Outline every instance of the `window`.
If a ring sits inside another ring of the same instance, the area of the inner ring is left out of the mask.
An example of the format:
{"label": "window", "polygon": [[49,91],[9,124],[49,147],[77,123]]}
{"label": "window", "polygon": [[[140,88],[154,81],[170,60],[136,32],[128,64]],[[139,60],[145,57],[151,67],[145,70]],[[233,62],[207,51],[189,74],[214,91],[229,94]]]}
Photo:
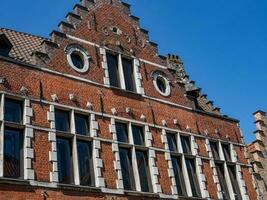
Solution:
{"label": "window", "polygon": [[224,155],[226,161],[231,161],[230,150],[230,146],[227,144],[222,144],[222,147]]}
{"label": "window", "polygon": [[144,145],[144,140],[143,127],[136,126],[132,126],[132,128],[134,143],[136,145]]}
{"label": "window", "polygon": [[171,133],[168,133],[166,134],[169,148],[170,151],[177,151],[177,145],[176,136],[175,135]]}
{"label": "window", "polygon": [[240,191],[236,176],[236,169],[234,165],[233,166],[229,165],[228,166],[228,170],[232,185],[233,191],[235,196],[235,200],[242,200],[241,192]]}
{"label": "window", "polygon": [[211,149],[213,156],[215,160],[220,160],[219,151],[218,150],[218,146],[216,142],[210,142]]}
{"label": "window", "polygon": [[182,146],[183,152],[183,153],[187,154],[191,154],[191,150],[190,139],[188,136],[180,136]]}
{"label": "window", "polygon": [[128,141],[128,131],[127,124],[121,123],[116,123],[116,127],[117,139],[119,142],[123,142],[127,143]]}
{"label": "window", "polygon": [[188,173],[190,183],[192,192],[192,194],[194,197],[198,197],[202,196],[200,194],[200,190],[198,182],[198,180],[196,172],[195,164],[194,159],[188,159],[188,158],[185,160]]}
{"label": "window", "polygon": [[116,87],[124,89],[130,91],[136,92],[136,85],[135,81],[134,68],[133,61],[130,59],[125,58],[120,55],[115,55],[110,53],[106,53],[107,59],[109,77],[110,81],[110,85]]}
{"label": "window", "polygon": [[165,96],[169,96],[171,92],[171,89],[169,81],[167,78],[167,77],[164,72],[160,71],[155,71],[152,73],[153,83],[153,84],[155,88],[161,95]]}
{"label": "window", "polygon": [[183,196],[187,196],[186,190],[184,186],[185,186],[184,177],[183,177],[181,158],[173,156],[172,157],[172,162],[174,173],[177,189],[178,195]]}
{"label": "window", "polygon": [[[151,192],[152,190],[151,180],[147,153],[148,153],[146,146],[145,148],[144,134],[143,127],[130,124],[116,122],[116,126],[117,136],[118,141],[123,142],[123,144],[119,144],[119,150],[120,158],[124,187],[125,190],[135,190],[139,188],[143,192]],[[130,137],[128,134],[128,128],[129,126],[129,131]],[[136,161],[131,159],[136,158]],[[135,171],[139,174],[134,174]]]}
{"label": "window", "polygon": [[55,118],[56,130],[58,131],[69,132],[70,130],[70,119],[69,112],[67,111],[65,111],[57,109],[55,111]]}
{"label": "window", "polygon": [[92,156],[92,146],[90,142],[84,141],[77,141],[78,160],[79,168],[80,184],[83,185],[94,185],[93,163]]}
{"label": "window", "polygon": [[216,168],[218,176],[222,191],[223,197],[226,200],[230,200],[230,197],[227,185],[225,178],[225,175],[224,168],[223,164],[218,163],[214,164],[216,165]]}
{"label": "window", "polygon": [[72,167],[73,169],[72,162],[72,156],[71,141],[68,139],[57,137],[57,154],[58,172],[59,182],[62,183],[69,184],[73,183],[73,172]]}
{"label": "window", "polygon": [[118,63],[118,56],[112,55],[114,54],[107,53],[106,56],[107,54],[108,71],[109,73],[110,85],[116,87],[121,87],[120,82],[119,68]]}
{"label": "window", "polygon": [[75,123],[76,133],[82,135],[88,135],[89,131],[89,117],[85,115],[77,114],[75,114]]}
{"label": "window", "polygon": [[23,135],[20,130],[10,129],[11,128],[6,128],[4,132],[4,177],[13,178],[22,178],[23,176]]}
{"label": "window", "polygon": [[66,46],[65,52],[66,52],[68,64],[76,71],[82,73],[83,73],[87,72],[89,68],[90,62],[89,63],[90,56],[85,49],[78,45],[71,45],[67,47]]}
{"label": "window", "polygon": [[140,179],[141,189],[144,192],[148,192],[152,191],[150,180],[150,176],[148,163],[147,152],[145,151],[136,151],[136,156],[138,168],[138,171]]}
{"label": "window", "polygon": [[15,100],[11,99],[5,99],[5,108],[4,112],[5,118],[4,116],[5,121],[7,121],[17,123],[22,123],[22,102],[20,101]]}
{"label": "window", "polygon": [[121,163],[121,167],[123,179],[124,189],[129,190],[135,190],[134,176],[133,172],[132,161],[131,153],[130,149],[124,148],[120,148],[119,151],[120,159]]}
{"label": "window", "polygon": [[125,82],[125,86],[126,90],[132,91],[136,91],[135,80],[134,74],[134,70],[132,60],[127,59],[123,58],[122,59],[122,63],[124,75]]}

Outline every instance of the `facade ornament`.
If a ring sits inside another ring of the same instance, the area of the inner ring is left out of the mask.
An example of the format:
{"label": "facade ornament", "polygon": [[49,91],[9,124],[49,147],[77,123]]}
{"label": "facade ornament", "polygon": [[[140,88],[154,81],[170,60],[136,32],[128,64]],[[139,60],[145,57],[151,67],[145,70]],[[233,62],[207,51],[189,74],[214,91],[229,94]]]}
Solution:
{"label": "facade ornament", "polygon": [[92,103],[88,101],[86,105],[86,108],[90,110],[92,110],[93,106],[93,104]]}
{"label": "facade ornament", "polygon": [[58,101],[58,97],[57,94],[52,94],[51,97],[53,102],[57,102]]}
{"label": "facade ornament", "polygon": [[76,98],[74,94],[69,94],[69,100],[74,101],[76,100]]}
{"label": "facade ornament", "polygon": [[174,119],[173,121],[174,125],[178,125],[178,119]]}
{"label": "facade ornament", "polygon": [[28,94],[28,89],[24,86],[22,86],[20,90],[21,94],[26,95]]}
{"label": "facade ornament", "polygon": [[126,108],[126,113],[128,114],[132,114],[132,109],[129,107]]}
{"label": "facade ornament", "polygon": [[191,132],[191,128],[188,124],[186,127],[186,131]]}
{"label": "facade ornament", "polygon": [[163,126],[167,126],[167,121],[166,120],[162,120],[162,124]]}
{"label": "facade ornament", "polygon": [[144,121],[146,120],[146,117],[143,113],[140,117],[141,120]]}
{"label": "facade ornament", "polygon": [[113,115],[117,115],[117,111],[116,108],[112,108],[111,111]]}

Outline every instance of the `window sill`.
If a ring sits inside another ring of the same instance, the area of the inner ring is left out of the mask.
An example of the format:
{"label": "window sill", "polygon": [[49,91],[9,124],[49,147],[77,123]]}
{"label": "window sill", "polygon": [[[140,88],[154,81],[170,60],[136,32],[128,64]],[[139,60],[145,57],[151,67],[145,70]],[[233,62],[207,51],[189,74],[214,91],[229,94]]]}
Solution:
{"label": "window sill", "polygon": [[132,95],[136,95],[137,96],[142,97],[142,94],[132,91],[128,90],[113,86],[110,85],[109,87],[111,90],[115,90],[127,93]]}
{"label": "window sill", "polygon": [[92,186],[84,186],[80,185],[68,184],[58,183],[57,186],[62,189],[71,190],[81,191],[90,192],[101,192],[101,188],[99,188]]}
{"label": "window sill", "polygon": [[159,198],[159,194],[148,192],[144,192],[134,191],[124,190],[125,195],[134,196],[151,197],[149,198],[153,197],[154,198]]}
{"label": "window sill", "polygon": [[4,184],[17,185],[22,185],[29,186],[30,184],[28,180],[18,179],[11,178],[1,177],[0,180],[0,184]]}

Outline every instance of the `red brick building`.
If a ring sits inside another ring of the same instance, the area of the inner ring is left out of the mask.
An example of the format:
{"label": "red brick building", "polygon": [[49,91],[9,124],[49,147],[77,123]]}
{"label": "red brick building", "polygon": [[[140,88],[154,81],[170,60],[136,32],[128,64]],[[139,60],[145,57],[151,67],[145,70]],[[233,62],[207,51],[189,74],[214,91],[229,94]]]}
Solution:
{"label": "red brick building", "polygon": [[157,44],[149,41],[148,32],[140,27],[138,18],[130,14],[129,5],[118,0],[85,0],[74,6],[74,11],[66,15],[66,22],[59,23],[59,31],[53,31],[49,39],[2,28],[0,32],[0,91],[1,95],[0,110],[0,199],[59,199],[121,199],[246,199],[255,200],[257,195],[252,183],[251,168],[244,156],[244,145],[237,120],[222,115],[213,105],[188,76],[179,57],[171,55],[165,56],[158,55]]}

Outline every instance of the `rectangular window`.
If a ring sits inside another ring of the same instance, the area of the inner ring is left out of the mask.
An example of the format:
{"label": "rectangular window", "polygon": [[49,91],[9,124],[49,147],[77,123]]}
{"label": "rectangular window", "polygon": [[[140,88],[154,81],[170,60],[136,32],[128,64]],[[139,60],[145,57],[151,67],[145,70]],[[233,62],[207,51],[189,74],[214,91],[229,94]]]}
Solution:
{"label": "rectangular window", "polygon": [[176,157],[172,156],[172,162],[173,168],[176,184],[178,195],[183,196],[187,196],[185,185],[182,169],[182,165],[181,160],[179,157]]}
{"label": "rectangular window", "polygon": [[20,130],[10,129],[6,128],[4,132],[4,177],[13,178],[22,178],[23,176],[23,135],[21,131]]}
{"label": "rectangular window", "polygon": [[56,130],[58,131],[69,132],[70,130],[70,119],[69,112],[67,111],[65,111],[57,109],[55,111],[55,120]]}
{"label": "rectangular window", "polygon": [[20,101],[15,100],[11,99],[5,99],[5,105],[4,112],[5,118],[4,116],[5,121],[13,122],[18,123],[22,123],[23,115],[22,102]]}
{"label": "rectangular window", "polygon": [[75,114],[75,123],[76,133],[82,135],[88,135],[89,131],[89,117],[85,115],[77,114]]}
{"label": "rectangular window", "polygon": [[232,185],[234,193],[235,193],[235,200],[242,200],[241,192],[240,191],[238,182],[236,178],[236,170],[235,166],[228,165],[227,168],[228,166],[228,170]]}
{"label": "rectangular window", "polygon": [[107,58],[108,69],[109,75],[110,85],[116,87],[121,87],[120,82],[119,68],[118,63],[118,56],[108,53],[106,54]]}
{"label": "rectangular window", "polygon": [[170,151],[177,151],[177,146],[176,135],[171,133],[168,133],[166,134],[169,148]]}
{"label": "rectangular window", "polygon": [[183,153],[187,154],[191,154],[191,151],[190,138],[186,136],[180,136],[181,140],[182,147],[183,151]]}
{"label": "rectangular window", "polygon": [[225,178],[224,168],[223,164],[216,163],[215,166],[216,164],[216,168],[220,184],[222,190],[223,198],[223,199],[230,200],[230,197],[227,185]]}
{"label": "rectangular window", "polygon": [[219,151],[218,150],[218,146],[216,142],[210,142],[210,145],[213,156],[215,160],[220,160]]}
{"label": "rectangular window", "polygon": [[122,57],[122,62],[124,77],[126,90],[133,91],[135,92],[136,90],[135,82],[134,71],[133,64],[132,60],[127,59],[123,58]]}
{"label": "rectangular window", "polygon": [[79,168],[80,184],[82,185],[93,186],[94,184],[94,179],[92,155],[92,150],[91,143],[82,141],[77,141],[77,145],[78,159]]}
{"label": "rectangular window", "polygon": [[222,144],[222,147],[224,155],[226,161],[231,161],[230,150],[230,146],[227,144]]}
{"label": "rectangular window", "polygon": [[132,130],[134,142],[135,145],[144,145],[144,138],[143,127],[138,126],[134,126],[133,124],[132,129]]}
{"label": "rectangular window", "polygon": [[123,142],[127,143],[128,141],[128,131],[127,124],[123,123],[118,123],[117,121],[116,126],[117,139],[119,142]]}
{"label": "rectangular window", "polygon": [[150,192],[152,191],[150,177],[148,162],[147,153],[146,151],[138,151],[140,150],[136,151],[136,155],[138,170],[140,179],[141,191],[144,192]]}
{"label": "rectangular window", "polygon": [[69,184],[73,183],[73,171],[72,154],[71,141],[68,139],[61,138],[57,137],[57,154],[58,174],[59,182],[62,183]]}
{"label": "rectangular window", "polygon": [[135,190],[135,183],[132,164],[131,150],[126,148],[119,148],[120,161],[121,165],[122,175],[123,179],[124,189],[129,190]]}
{"label": "rectangular window", "polygon": [[195,197],[199,197],[201,196],[200,194],[200,190],[198,182],[197,173],[196,175],[196,170],[195,166],[194,159],[187,159],[185,160],[188,173],[190,183],[192,191],[192,195]]}

